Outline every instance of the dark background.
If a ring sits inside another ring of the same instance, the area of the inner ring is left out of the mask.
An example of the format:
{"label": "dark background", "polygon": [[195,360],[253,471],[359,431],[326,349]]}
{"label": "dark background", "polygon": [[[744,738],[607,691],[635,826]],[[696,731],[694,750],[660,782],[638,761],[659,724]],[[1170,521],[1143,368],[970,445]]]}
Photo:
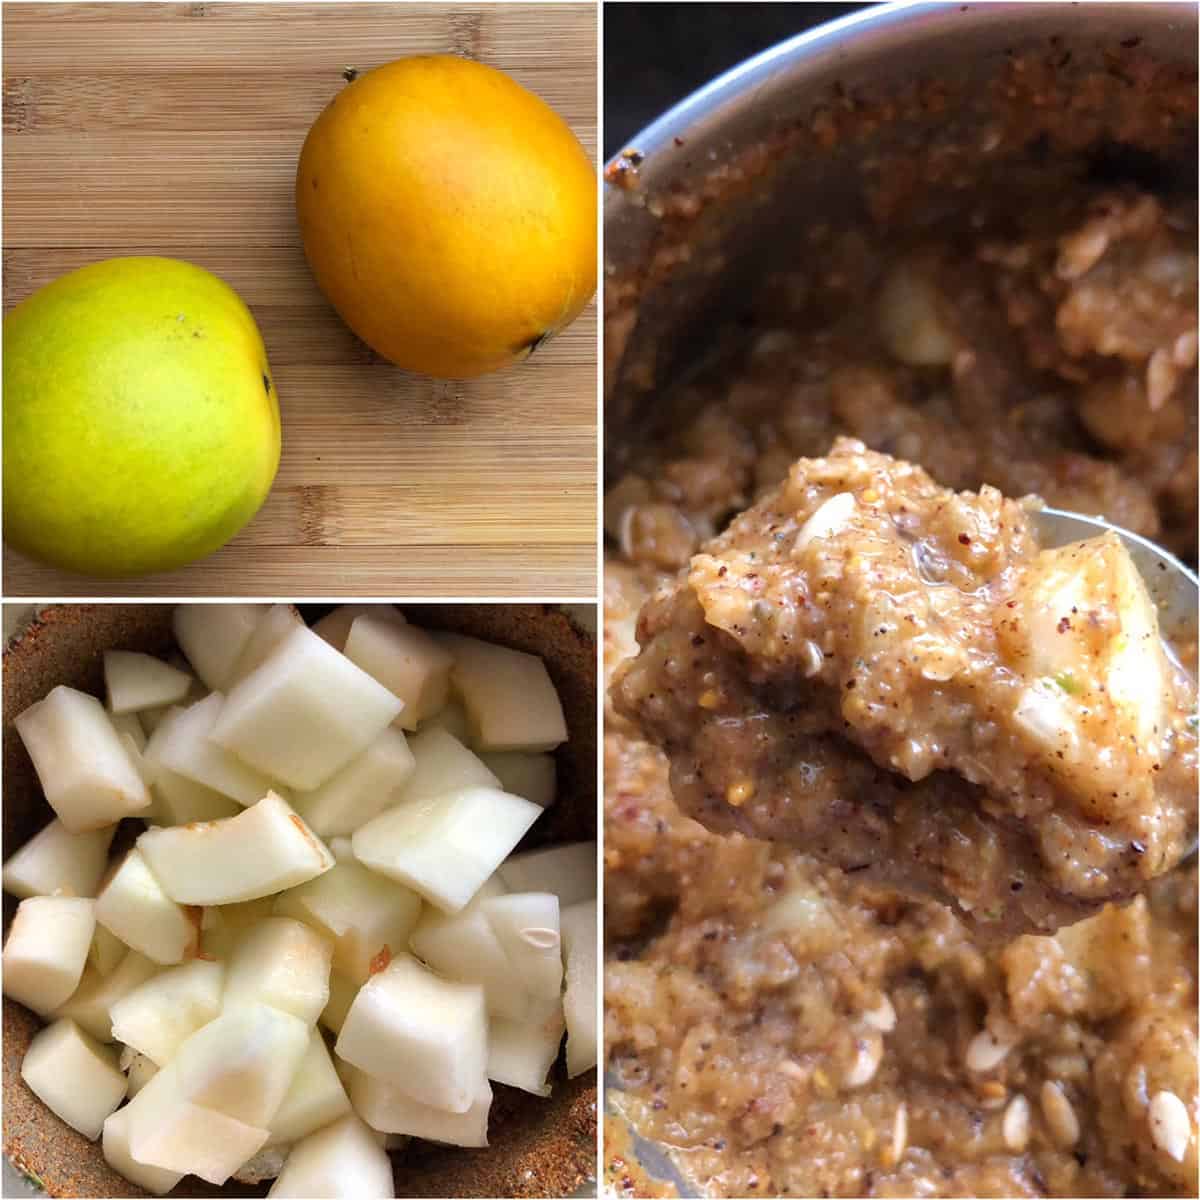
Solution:
{"label": "dark background", "polygon": [[847,3],[742,3],[731,0],[715,3],[639,3],[634,0],[611,0],[604,4],[604,159],[618,153],[641,129],[679,100],[727,69],[765,49],[796,34],[866,6]]}

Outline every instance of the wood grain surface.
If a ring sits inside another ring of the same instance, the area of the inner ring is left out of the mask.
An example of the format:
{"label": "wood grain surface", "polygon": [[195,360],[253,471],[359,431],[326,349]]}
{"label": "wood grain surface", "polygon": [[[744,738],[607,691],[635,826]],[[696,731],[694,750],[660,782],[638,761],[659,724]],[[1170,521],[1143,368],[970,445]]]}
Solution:
{"label": "wood grain surface", "polygon": [[283,456],[274,489],[255,521],[219,553],[178,572],[131,581],[87,580],[35,564],[5,550],[3,583],[6,596],[592,596],[596,589],[596,308],[524,364],[472,382],[437,381],[403,372],[380,359],[350,333],[317,290],[303,258],[291,200],[296,161],[306,130],[343,81],[346,66],[362,70],[414,53],[460,53],[503,69],[555,107],[594,156],[596,135],[596,8],[591,4],[239,3],[3,4],[4,130],[3,148],[4,306],[66,271],[114,255],[153,253],[185,258],[219,274],[241,293],[260,323],[278,386],[283,420]]}

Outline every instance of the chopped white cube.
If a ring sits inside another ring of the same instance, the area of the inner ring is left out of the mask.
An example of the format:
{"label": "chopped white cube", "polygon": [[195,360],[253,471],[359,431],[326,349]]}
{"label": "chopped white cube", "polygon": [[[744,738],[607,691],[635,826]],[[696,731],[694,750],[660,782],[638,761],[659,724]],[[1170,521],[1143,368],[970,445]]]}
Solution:
{"label": "chopped white cube", "polygon": [[359,755],[350,761],[319,787],[311,791],[297,791],[294,806],[319,836],[348,835],[397,801],[403,787],[415,770],[415,760],[403,733],[389,726]]}
{"label": "chopped white cube", "polygon": [[107,854],[117,826],[111,825],[81,833],[71,833],[59,819],[54,819],[9,857],[3,865],[3,889],[20,898],[57,893],[80,897],[95,897],[107,865]]}
{"label": "chopped white cube", "polygon": [[493,1096],[491,1087],[486,1079],[480,1081],[477,1094],[470,1107],[464,1113],[450,1113],[421,1103],[394,1086],[351,1067],[348,1072],[350,1100],[359,1116],[372,1128],[381,1132],[405,1135],[470,1148],[480,1148],[488,1146],[488,1119]]}
{"label": "chopped white cube", "polygon": [[22,1061],[21,1077],[34,1093],[63,1121],[92,1141],[99,1138],[106,1118],[116,1109],[126,1095],[127,1079],[117,1066],[117,1051],[101,1044],[69,1020],[58,1020],[40,1031],[34,1036]]}
{"label": "chopped white cube", "polygon": [[561,703],[541,657],[473,638],[447,633],[437,639],[455,655],[452,681],[463,702],[472,726],[473,743],[483,750],[516,750],[547,751],[566,741],[568,734]]}
{"label": "chopped white cube", "polygon": [[352,1113],[294,1144],[283,1169],[268,1193],[270,1198],[301,1198],[311,1200],[315,1197],[352,1200],[392,1200],[395,1195],[392,1166],[386,1151],[363,1122]]}
{"label": "chopped white cube", "polygon": [[144,751],[147,740],[147,735],[139,715],[133,712],[125,713],[114,713],[108,709],[109,718],[122,740],[132,745],[133,750],[139,755]]}
{"label": "chopped white cube", "polygon": [[308,1046],[283,1101],[269,1125],[270,1144],[293,1143],[351,1111],[351,1105],[341,1080],[334,1067],[323,1037],[318,1028],[310,1030]]}
{"label": "chopped white cube", "polygon": [[21,901],[14,916],[2,956],[3,992],[43,1016],[67,1001],[79,984],[89,952],[95,925],[94,900],[60,896],[34,896]]}
{"label": "chopped white cube", "polygon": [[482,988],[443,980],[408,955],[399,956],[360,989],[346,1017],[335,1048],[338,1055],[351,1064],[398,1087],[422,1103],[453,1112],[465,1112],[479,1095],[479,1080],[485,1076],[487,1028]]}
{"label": "chopped white cube", "polygon": [[129,947],[101,924],[97,923],[93,935],[93,939],[89,950],[88,963],[92,966],[103,976],[111,974],[127,954]]}
{"label": "chopped white cube", "polygon": [[111,1042],[117,1040],[112,1028],[112,1010],[121,999],[153,977],[160,969],[156,964],[135,951],[128,951],[118,966],[107,976],[101,975],[94,967],[86,967],[79,985],[69,998],[52,1013],[53,1017],[71,1019],[92,1036],[102,1042]]}
{"label": "chopped white cube", "polygon": [[409,886],[442,909],[453,912],[463,908],[544,811],[531,802],[491,788],[471,787],[428,799],[403,801],[356,831],[353,838],[354,855],[367,867]]}
{"label": "chopped white cube", "polygon": [[401,711],[403,703],[305,626],[289,633],[270,659],[230,690],[211,735],[215,741],[251,765],[290,786],[311,791],[364,750]]}
{"label": "chopped white cube", "polygon": [[163,966],[178,963],[196,951],[199,939],[199,913],[187,911],[167,894],[139,851],[135,846],[128,853],[95,902],[95,919],[128,946]]}
{"label": "chopped white cube", "polygon": [[595,1066],[597,1062],[597,902],[592,900],[573,905],[563,910],[560,915],[565,961],[566,986],[563,1003],[567,1030],[567,1074],[573,1077]]}
{"label": "chopped white cube", "polygon": [[151,762],[246,805],[252,805],[270,790],[271,782],[267,777],[212,740],[213,729],[225,703],[222,694],[215,692],[188,707],[171,709],[154,731],[147,745],[145,756]]}
{"label": "chopped white cube", "polygon": [[133,761],[99,699],[62,685],[15,717],[14,724],[31,757],[46,798],[67,830],[75,834],[101,828],[150,808],[151,796]]}
{"label": "chopped white cube", "polygon": [[289,1013],[264,1004],[242,1004],[227,1010],[184,1040],[171,1061],[182,1096],[190,1102],[210,1108],[255,1127],[266,1129],[283,1101],[308,1047],[310,1028],[302,1021]]}
{"label": "chopped white cube", "polygon": [[280,796],[272,792],[234,817],[197,825],[147,830],[138,840],[137,846],[168,894],[181,904],[222,905],[268,896],[316,877],[334,865],[333,855]]}
{"label": "chopped white cube", "polygon": [[552,754],[522,751],[482,751],[480,757],[487,767],[499,778],[502,789],[509,793],[521,796],[545,808],[553,804],[556,797],[556,763]]}
{"label": "chopped white cube", "polygon": [[131,651],[109,650],[104,653],[104,669],[108,708],[114,714],[126,714],[179,702],[186,696],[191,686],[192,676],[151,655]]}
{"label": "chopped white cube", "polygon": [[155,1195],[164,1195],[177,1185],[183,1177],[183,1173],[170,1171],[140,1163],[133,1159],[129,1147],[129,1110],[127,1106],[111,1114],[103,1124],[102,1149],[105,1160],[115,1171],[129,1181]]}
{"label": "chopped white cube", "polygon": [[328,1002],[332,941],[300,921],[284,917],[271,917],[248,929],[240,939],[230,959],[223,1003],[226,1012],[237,1006],[252,1003],[268,1004],[296,1016],[308,1025],[314,1025]]}
{"label": "chopped white cube", "polygon": [[181,1090],[178,1070],[173,1062],[155,1074],[122,1111],[126,1115],[129,1155],[137,1163],[183,1174],[193,1173],[218,1187],[266,1144],[268,1130],[254,1127],[216,1110],[190,1101]]}
{"label": "chopped white cube", "polygon": [[174,826],[221,819],[235,815],[244,806],[237,801],[211,788],[180,775],[164,767],[158,766],[150,789],[154,798],[152,823],[164,826]]}
{"label": "chopped white cube", "polygon": [[226,692],[268,660],[296,627],[305,625],[294,604],[280,603],[270,606],[257,623],[230,673],[227,686],[222,690]]}
{"label": "chopped white cube", "polygon": [[470,743],[471,736],[470,725],[466,712],[460,701],[452,697],[443,707],[420,724],[420,731],[424,732],[436,728],[441,728],[465,745]]}
{"label": "chopped white cube", "polygon": [[539,1021],[526,1024],[494,1019],[489,1027],[489,1050],[487,1071],[489,1079],[544,1097],[550,1094],[551,1088],[546,1079],[557,1057],[565,1029],[562,1007],[560,1005]]}
{"label": "chopped white cube", "polygon": [[481,906],[516,976],[522,980],[534,1003],[533,1017],[539,1019],[561,1008],[563,965],[560,934],[560,911],[557,897],[550,893],[511,893],[486,899]]}
{"label": "chopped white cube", "polygon": [[372,964],[382,954],[400,954],[406,947],[421,910],[421,899],[414,891],[368,870],[356,861],[338,863],[326,874],[280,895],[275,904],[275,911],[311,925],[333,941],[333,968],[357,984],[365,983],[370,973]]}
{"label": "chopped white cube", "polygon": [[483,910],[483,902],[491,896],[504,894],[503,886],[495,875],[480,888],[472,901],[457,913],[447,913],[426,905],[408,943],[413,952],[439,974],[454,981],[481,984],[485,993],[485,1002],[488,1014],[518,1021],[528,1019],[531,1003],[524,980],[515,972]]}
{"label": "chopped white cube", "polygon": [[176,605],[173,616],[173,626],[176,639],[195,672],[210,690],[222,691],[227,688],[240,655],[269,606],[264,604],[205,603]]}
{"label": "chopped white cube", "polygon": [[110,1009],[112,1033],[116,1039],[144,1055],[159,1067],[167,1063],[186,1039],[218,1016],[221,1010],[225,971],[222,963],[198,959],[192,962],[166,970],[135,987],[113,1003]]}
{"label": "chopped white cube", "polygon": [[458,789],[475,786],[499,787],[499,780],[481,759],[450,733],[438,726],[422,730],[408,739],[408,746],[414,757],[414,768],[397,801],[410,802],[427,799]]}
{"label": "chopped white cube", "polygon": [[336,608],[316,622],[312,627],[314,632],[339,652],[343,652],[353,623],[359,616],[367,616],[398,625],[403,625],[407,623],[403,614],[392,605],[382,604],[350,604]]}
{"label": "chopped white cube", "polygon": [[405,703],[397,722],[406,730],[415,730],[420,721],[441,709],[448,699],[450,670],[454,660],[452,655],[422,629],[365,614],[353,621],[343,653]]}
{"label": "chopped white cube", "polygon": [[497,872],[511,892],[551,892],[558,897],[560,909],[596,897],[597,861],[597,842],[590,841],[557,845],[513,854],[500,865]]}

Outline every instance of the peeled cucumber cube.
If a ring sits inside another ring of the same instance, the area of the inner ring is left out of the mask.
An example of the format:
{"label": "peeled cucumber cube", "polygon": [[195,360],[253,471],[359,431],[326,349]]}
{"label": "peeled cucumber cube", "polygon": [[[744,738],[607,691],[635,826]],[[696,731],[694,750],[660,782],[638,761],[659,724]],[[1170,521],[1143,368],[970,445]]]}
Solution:
{"label": "peeled cucumber cube", "polygon": [[537,805],[493,788],[470,787],[422,800],[404,800],[355,832],[352,842],[355,855],[368,868],[403,883],[445,911],[457,911],[467,903],[543,812]]}
{"label": "peeled cucumber cube", "polygon": [[112,1010],[121,999],[156,975],[160,969],[157,965],[137,952],[132,950],[127,952],[119,965],[107,976],[101,975],[94,967],[86,967],[78,986],[68,999],[53,1012],[53,1017],[73,1019],[81,1028],[101,1042],[110,1042],[118,1040],[112,1029]]}
{"label": "peeled cucumber cube", "polygon": [[439,978],[407,954],[396,957],[385,970],[372,976],[355,997],[336,1042],[336,1053],[352,1065],[395,1086],[422,1103],[453,1112],[465,1112],[477,1098],[480,1080],[485,1076],[487,1029],[482,989],[475,985],[458,984]]}
{"label": "peeled cucumber cube", "polygon": [[497,874],[511,892],[550,892],[557,896],[562,908],[596,897],[597,861],[597,842],[590,841],[557,845],[513,854],[498,867]]}
{"label": "peeled cucumber cube", "polygon": [[372,1200],[395,1197],[391,1160],[366,1125],[355,1114],[349,1114],[295,1144],[290,1152],[282,1170],[268,1194],[271,1198],[345,1198],[349,1200]]}
{"label": "peeled cucumber cube", "polygon": [[21,1077],[34,1093],[64,1122],[92,1141],[100,1137],[105,1119],[115,1110],[125,1096],[127,1079],[117,1066],[117,1052],[93,1039],[70,1020],[59,1020],[37,1032],[31,1042],[21,1064]]}
{"label": "peeled cucumber cube", "polygon": [[210,603],[177,605],[173,614],[173,627],[176,639],[195,672],[211,691],[224,691],[229,685],[237,661],[255,629],[269,607],[265,604],[246,604]]}
{"label": "peeled cucumber cube", "polygon": [[111,1005],[112,1034],[118,1040],[147,1057],[159,1067],[166,1065],[186,1039],[218,1016],[221,1010],[225,971],[221,963],[199,959],[192,962],[163,971],[132,989]]}
{"label": "peeled cucumber cube", "polygon": [[110,825],[80,833],[71,833],[58,818],[48,824],[9,857],[3,865],[3,889],[20,898],[58,893],[80,897],[95,897],[107,865],[107,856],[117,825]]}
{"label": "peeled cucumber cube", "polygon": [[215,692],[188,707],[171,709],[155,729],[147,744],[145,755],[148,761],[231,798],[244,806],[252,805],[270,790],[271,780],[213,741],[211,735],[225,702],[222,694]]}
{"label": "peeled cucumber cube", "polygon": [[2,956],[4,993],[43,1016],[65,1002],[77,988],[84,971],[95,927],[94,901],[90,899],[56,896],[36,896],[21,901],[14,916]]}
{"label": "peeled cucumber cube", "polygon": [[199,939],[199,914],[185,909],[167,894],[135,845],[128,853],[95,902],[95,919],[128,946],[163,966],[178,963],[195,952]]}
{"label": "peeled cucumber cube", "polygon": [[470,720],[474,742],[480,749],[501,751],[510,750],[549,751],[567,740],[568,735],[561,703],[541,657],[462,635],[445,633],[438,635],[438,641],[454,655],[455,662],[451,673],[452,683],[461,698]]}
{"label": "peeled cucumber cube", "polygon": [[115,1171],[129,1181],[155,1195],[164,1195],[177,1185],[183,1177],[183,1173],[171,1171],[137,1162],[131,1155],[129,1145],[129,1107],[125,1106],[112,1114],[103,1122],[102,1149],[105,1160]]}
{"label": "peeled cucumber cube", "polygon": [[419,722],[442,708],[448,699],[450,671],[454,657],[426,632],[411,625],[379,619],[372,615],[359,616],[353,623],[344,646],[345,655],[405,703],[397,722],[406,730],[415,730]]}
{"label": "peeled cucumber cube", "polygon": [[234,817],[198,825],[148,830],[138,839],[137,846],[169,896],[183,904],[221,905],[260,898],[303,883],[334,867],[333,855],[282,798],[272,792]]}
{"label": "peeled cucumber cube", "polygon": [[560,914],[565,961],[566,986],[563,1003],[567,1032],[567,1074],[573,1077],[595,1066],[597,1062],[597,905],[595,899],[567,907]]}
{"label": "peeled cucumber cube", "polygon": [[347,1070],[350,1100],[359,1116],[372,1128],[381,1132],[406,1135],[463,1147],[479,1148],[488,1146],[488,1118],[493,1097],[492,1088],[486,1079],[481,1080],[474,1101],[464,1113],[452,1113],[420,1103],[398,1088],[352,1067]]}
{"label": "peeled cucumber cube", "polygon": [[550,1095],[551,1087],[545,1080],[557,1057],[565,1029],[563,1011],[560,1003],[540,1020],[521,1023],[494,1019],[489,1027],[489,1047],[487,1072],[489,1079],[544,1097]]}
{"label": "peeled cucumber cube", "polygon": [[112,714],[135,713],[144,709],[177,703],[186,696],[191,686],[192,676],[151,655],[131,651],[109,650],[104,653],[104,669],[108,706]]}
{"label": "peeled cucumber cube", "polygon": [[151,795],[102,704],[94,697],[62,685],[53,689],[46,698],[25,709],[13,722],[32,760],[46,798],[68,832],[79,833],[104,827],[150,808]]}
{"label": "peeled cucumber cube", "polygon": [[308,1045],[282,1103],[269,1123],[270,1145],[296,1142],[351,1111],[351,1105],[341,1080],[334,1067],[323,1037],[317,1028],[310,1029]]}
{"label": "peeled cucumber cube", "polygon": [[254,767],[290,787],[308,790],[318,787],[360,753],[399,715],[404,703],[306,627],[298,627],[290,632],[268,660],[230,690],[211,733],[212,740]]}
{"label": "peeled cucumber cube", "polygon": [[258,1003],[270,1005],[301,1019],[306,1025],[314,1025],[329,1000],[329,980],[333,947],[331,941],[300,921],[284,917],[271,917],[248,929],[242,936],[229,961],[223,1004],[226,1012],[239,1005]]}

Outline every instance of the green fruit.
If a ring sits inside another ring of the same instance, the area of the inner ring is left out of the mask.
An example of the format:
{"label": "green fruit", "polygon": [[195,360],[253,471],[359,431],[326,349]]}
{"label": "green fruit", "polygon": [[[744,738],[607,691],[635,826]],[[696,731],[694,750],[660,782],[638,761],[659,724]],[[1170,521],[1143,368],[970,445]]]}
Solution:
{"label": "green fruit", "polygon": [[60,277],[16,306],[3,320],[3,520],[5,542],[27,555],[73,571],[102,576],[127,576],[175,568],[215,551],[241,529],[262,505],[274,479],[280,455],[280,420],[274,384],[259,331],[248,308],[226,283],[195,265],[166,258],[130,257],[97,262]]}

